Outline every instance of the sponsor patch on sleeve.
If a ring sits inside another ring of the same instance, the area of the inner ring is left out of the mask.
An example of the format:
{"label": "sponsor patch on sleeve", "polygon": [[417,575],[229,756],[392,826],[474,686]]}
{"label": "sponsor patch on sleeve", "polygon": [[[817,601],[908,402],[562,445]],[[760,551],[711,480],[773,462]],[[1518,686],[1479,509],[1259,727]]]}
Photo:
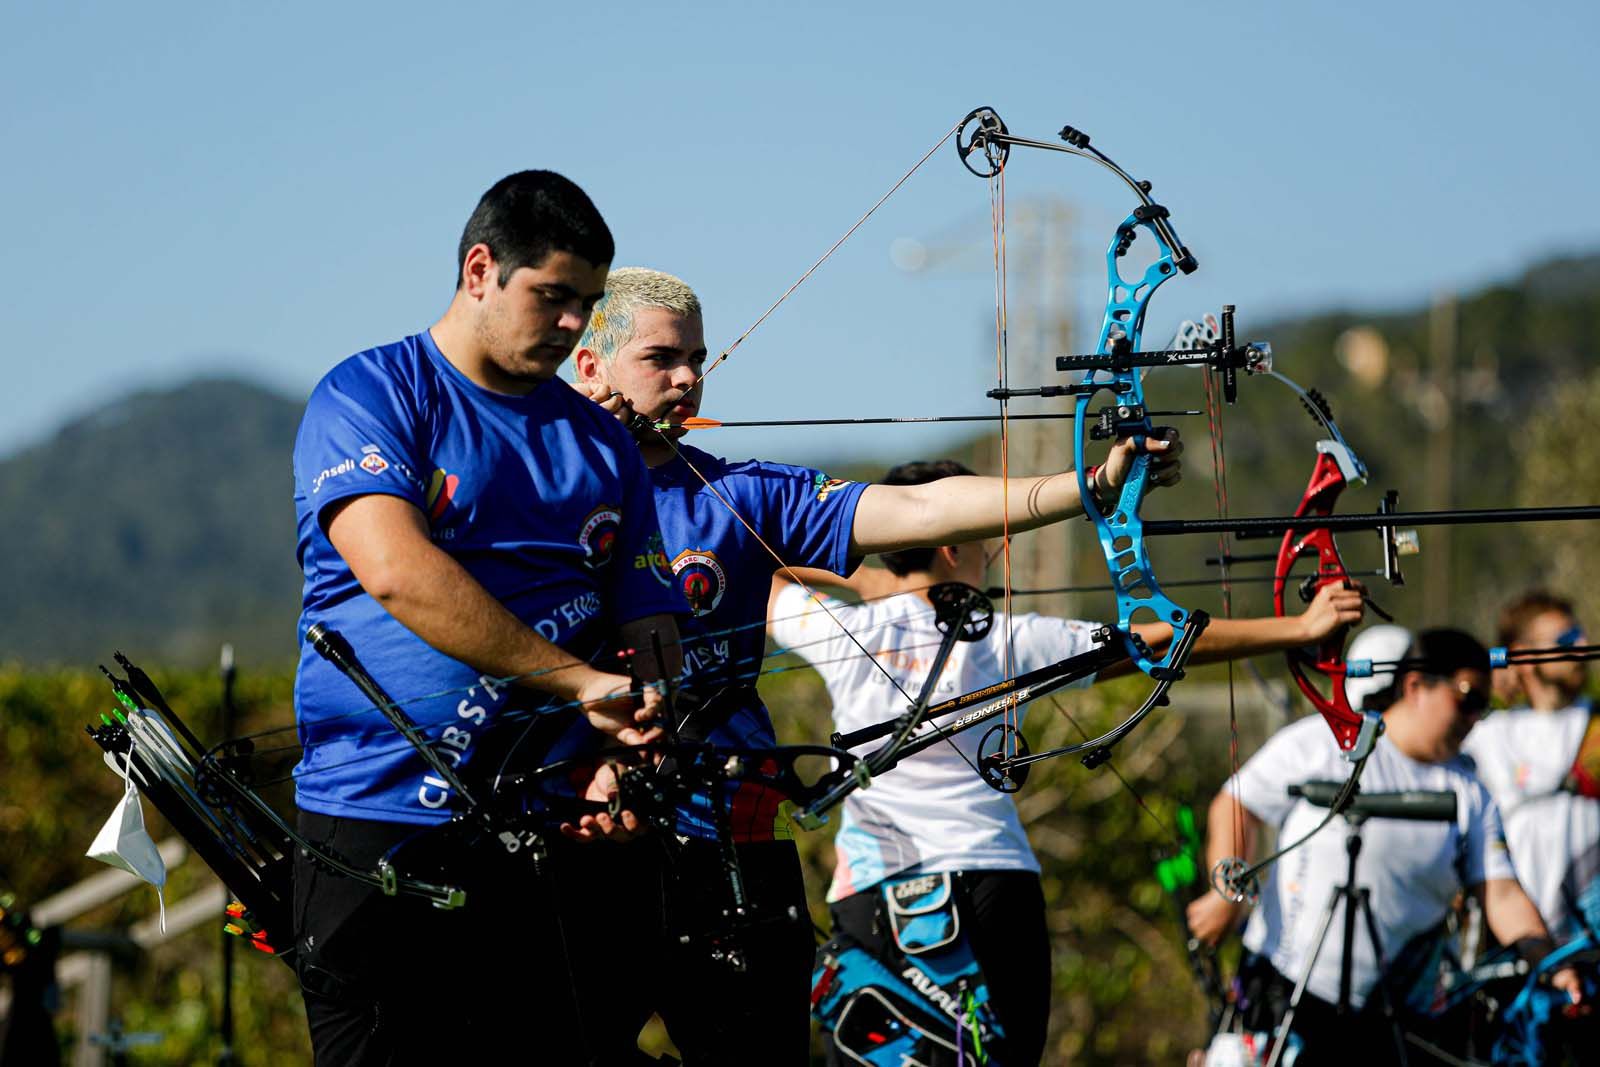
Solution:
{"label": "sponsor patch on sleeve", "polygon": [[634,570],[648,570],[655,579],[664,587],[670,587],[672,583],[672,569],[665,555],[661,534],[655,533],[647,540],[643,552],[634,557]]}
{"label": "sponsor patch on sleeve", "polygon": [[819,503],[824,502],[831,493],[852,483],[846,479],[830,478],[819,470],[814,477],[813,488],[816,494],[816,498]]}

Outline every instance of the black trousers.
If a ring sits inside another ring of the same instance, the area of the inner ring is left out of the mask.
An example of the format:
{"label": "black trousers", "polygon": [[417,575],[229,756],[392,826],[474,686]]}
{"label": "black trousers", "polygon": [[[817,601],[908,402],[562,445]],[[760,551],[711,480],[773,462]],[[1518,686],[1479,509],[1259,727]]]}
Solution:
{"label": "black trousers", "polygon": [[[754,925],[732,932],[723,920],[728,898],[721,863],[713,846],[647,837],[629,844],[554,842],[544,864],[488,846],[440,858],[440,879],[467,888],[467,907],[446,912],[405,896],[390,897],[296,856],[295,893],[299,973],[318,1065],[478,1063],[627,1065],[652,1062],[637,1049],[638,1032],[657,1011],[687,1064],[807,1064],[809,1041],[808,991],[814,944],[797,850],[790,841],[738,847]],[[365,868],[417,828],[302,813],[299,826],[308,839]],[[729,954],[737,953],[745,969],[732,967]]]}
{"label": "black trousers", "polygon": [[[1052,970],[1050,943],[1039,876],[1029,871],[959,871],[964,890],[962,925],[984,974],[994,1012],[1007,1036],[995,1051],[997,1060],[1007,1066],[1038,1064],[1042,1058],[1048,1027]],[[881,893],[873,888],[840,900],[832,906],[833,923],[875,953],[892,950],[892,934],[877,923]],[[844,1063],[835,1053],[830,1053],[830,1063]]]}
{"label": "black trousers", "polygon": [[[725,945],[711,945],[706,935],[720,928],[728,893],[715,847],[695,842],[667,853],[664,868],[666,892],[665,935],[650,1004],[661,1016],[686,1065],[773,1066],[809,1064],[810,1031],[809,996],[816,941],[807,906],[799,852],[790,840],[738,845],[739,861],[752,907],[751,922]],[[717,958],[719,948],[739,953],[745,969],[735,969],[726,958]]]}
{"label": "black trousers", "polygon": [[[543,864],[487,846],[441,859],[440,879],[467,889],[467,907],[445,911],[412,897],[387,895],[295,856],[295,905],[298,970],[318,1065],[481,1063],[544,1064],[633,1064],[645,1059],[636,1049],[636,1036],[649,1015],[638,935],[630,917],[656,908],[657,886],[636,880],[633,847],[605,843],[583,846],[560,841]],[[300,830],[309,838],[360,867],[369,867],[392,846],[417,832],[415,827],[300,813]]]}
{"label": "black trousers", "polygon": [[[1329,1067],[1354,1063],[1375,1065],[1401,1062],[1393,1029],[1381,1013],[1376,988],[1370,992],[1362,1008],[1340,1015],[1336,1005],[1307,992],[1302,996],[1293,1021],[1293,1031],[1303,1044],[1295,1067]],[[1265,957],[1248,953],[1241,961],[1238,974],[1242,996],[1242,1020],[1247,1029],[1272,1033],[1285,1016],[1296,982],[1280,973]],[[1407,1060],[1425,1063],[1429,1058],[1414,1050],[1408,1050]]]}

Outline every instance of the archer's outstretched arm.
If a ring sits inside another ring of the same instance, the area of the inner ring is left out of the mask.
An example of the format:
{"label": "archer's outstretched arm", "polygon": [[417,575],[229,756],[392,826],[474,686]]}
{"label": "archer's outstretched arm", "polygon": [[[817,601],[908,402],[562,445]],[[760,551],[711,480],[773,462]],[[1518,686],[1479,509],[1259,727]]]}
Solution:
{"label": "archer's outstretched arm", "polygon": [[[871,485],[859,496],[849,548],[854,556],[913,548],[965,543],[1036,528],[1084,513],[1076,473],[1068,471],[1050,476],[1006,479],[980,476],[956,476],[910,486]],[[1152,487],[1175,484],[1181,476],[1177,461],[1183,448],[1175,430],[1168,430],[1166,440],[1146,439],[1153,458],[1149,481]],[[1117,441],[1095,478],[1102,495],[1114,495],[1125,480],[1139,451],[1130,438]]]}
{"label": "archer's outstretched arm", "polygon": [[[1199,638],[1188,662],[1192,665],[1224,661],[1277,652],[1319,643],[1340,628],[1359,624],[1365,607],[1362,591],[1331,584],[1323,587],[1301,615],[1295,616],[1230,619],[1213,617]],[[1163,650],[1172,638],[1172,628],[1164,623],[1135,624],[1132,628],[1156,652]],[[1132,672],[1132,664],[1122,663],[1100,672],[1101,679]]]}

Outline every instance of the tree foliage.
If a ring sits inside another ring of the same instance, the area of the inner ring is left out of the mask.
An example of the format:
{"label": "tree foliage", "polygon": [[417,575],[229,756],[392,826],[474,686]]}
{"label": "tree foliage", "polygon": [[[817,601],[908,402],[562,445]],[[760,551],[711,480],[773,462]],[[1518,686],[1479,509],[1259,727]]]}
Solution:
{"label": "tree foliage", "polygon": [[[1517,501],[1524,506],[1536,506],[1549,501],[1600,501],[1600,450],[1590,445],[1588,437],[1600,423],[1600,370],[1595,370],[1556,395],[1515,445],[1522,473],[1518,486]],[[1569,524],[1546,524],[1530,527],[1529,536],[1545,566],[1545,583],[1553,590],[1582,600],[1582,591],[1600,589],[1600,556],[1595,538],[1582,528],[1575,529]]]}

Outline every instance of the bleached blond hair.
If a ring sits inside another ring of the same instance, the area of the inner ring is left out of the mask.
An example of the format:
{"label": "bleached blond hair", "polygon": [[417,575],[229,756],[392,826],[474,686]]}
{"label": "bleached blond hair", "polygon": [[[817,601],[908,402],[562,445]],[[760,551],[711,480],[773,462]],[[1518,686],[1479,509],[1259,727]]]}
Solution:
{"label": "bleached blond hair", "polygon": [[578,346],[593,350],[608,365],[623,346],[633,339],[635,332],[635,315],[641,310],[658,307],[684,316],[701,314],[701,304],[693,289],[675,275],[642,267],[622,267],[609,272],[603,296],[594,309]]}

